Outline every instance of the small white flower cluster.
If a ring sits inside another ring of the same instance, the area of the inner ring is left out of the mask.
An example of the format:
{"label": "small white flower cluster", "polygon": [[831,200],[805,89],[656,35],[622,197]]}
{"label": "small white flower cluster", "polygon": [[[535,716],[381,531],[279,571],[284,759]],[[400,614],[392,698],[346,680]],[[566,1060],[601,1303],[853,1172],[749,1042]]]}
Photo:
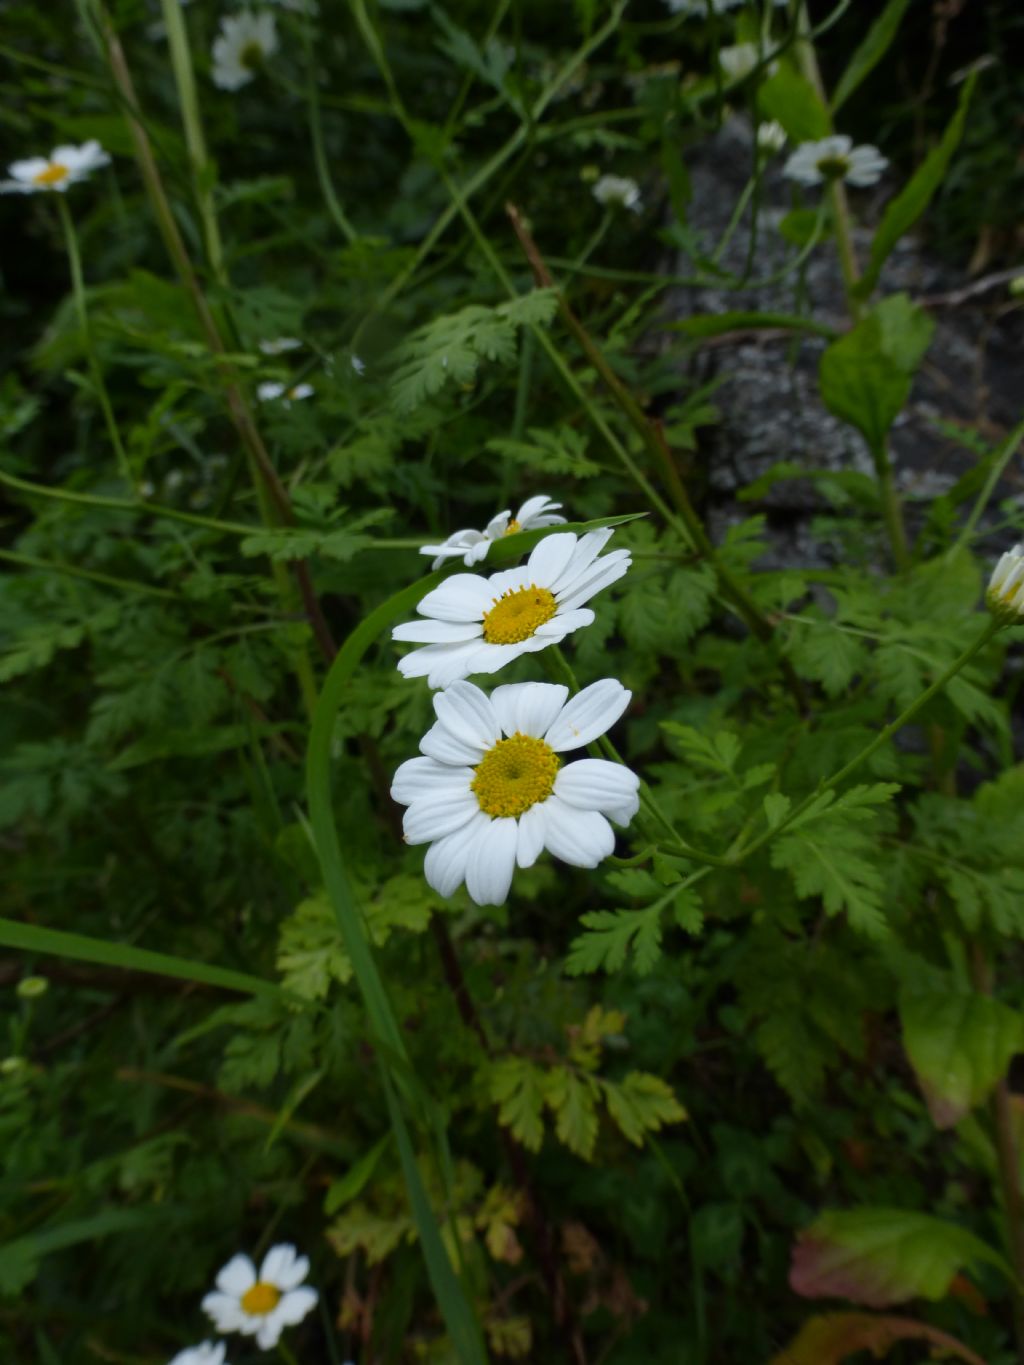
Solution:
{"label": "small white flower cluster", "polygon": [[[279,401],[283,407],[288,408],[293,402],[305,400],[314,394],[313,386],[304,382],[292,385],[280,381],[266,380],[257,385],[257,396],[261,402]],[[301,348],[302,342],[297,338],[284,336],[277,338],[265,339],[258,343],[260,351],[265,355],[275,357]]]}
{"label": "small white flower cluster", "polygon": [[[258,1272],[252,1260],[244,1254],[235,1255],[216,1276],[216,1289],[203,1298],[201,1306],[213,1322],[216,1330],[223,1334],[234,1332],[253,1338],[261,1349],[270,1350],[276,1346],[284,1328],[300,1323],[318,1303],[318,1292],[303,1283],[309,1272],[309,1258],[297,1255],[294,1245],[281,1244],[271,1247],[264,1257]],[[226,1365],[224,1343],[204,1341],[177,1354],[168,1365]]]}
{"label": "small white flower cluster", "polygon": [[788,158],[783,168],[783,175],[801,184],[812,186],[841,179],[853,187],[862,188],[876,184],[889,161],[872,145],[853,146],[852,139],[846,135],[832,135],[818,141],[802,143]]}
{"label": "small white flower cluster", "polygon": [[[515,867],[530,868],[545,849],[569,865],[591,869],[612,853],[616,839],[608,820],[626,826],[638,809],[639,778],[622,764],[588,757],[563,765],[562,754],[587,746],[606,732],[623,715],[632,694],[611,677],[591,684],[570,699],[567,686],[533,682],[497,686],[489,695],[467,680],[470,674],[493,674],[523,655],[536,653],[595,621],[594,612],[583,604],[626,573],[632,561],[627,549],[601,554],[614,532],[606,527],[581,535],[558,531],[538,541],[524,565],[489,575],[455,573],[423,597],[416,610],[420,619],[395,627],[392,638],[423,646],[399,660],[399,670],[405,677],[424,677],[438,691],[433,700],[436,722],[420,741],[420,755],[399,766],[390,794],[407,809],[402,823],[407,843],[429,843],[424,869],[428,884],[447,898],[463,884],[477,905],[499,905],[507,899]],[[439,553],[434,565],[459,555],[468,567],[484,559],[496,538],[561,522],[556,503],[543,496],[527,500],[513,521],[502,511],[483,532],[460,531],[422,552]]]}
{"label": "small white flower cluster", "polygon": [[45,192],[64,193],[74,184],[84,181],[96,170],[109,165],[111,158],[96,140],[90,140],[80,146],[61,146],[54,148],[48,157],[38,156],[12,162],[8,167],[9,180],[0,182],[0,193],[12,193],[31,194]]}
{"label": "small white flower cluster", "polygon": [[1024,541],[1013,546],[1011,550],[1002,554],[993,571],[986,594],[986,604],[995,617],[1004,624],[1017,625],[1024,623]]}

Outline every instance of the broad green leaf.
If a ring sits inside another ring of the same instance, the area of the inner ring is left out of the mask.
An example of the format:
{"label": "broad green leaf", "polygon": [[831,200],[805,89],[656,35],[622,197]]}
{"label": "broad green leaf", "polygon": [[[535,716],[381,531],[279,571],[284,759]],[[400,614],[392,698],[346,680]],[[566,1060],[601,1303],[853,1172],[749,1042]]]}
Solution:
{"label": "broad green leaf", "polygon": [[391,1141],[391,1135],[387,1134],[382,1138],[351,1166],[344,1176],[332,1182],[328,1189],[324,1204],[324,1212],[329,1216],[358,1196],[371,1178],[381,1157]]}
{"label": "broad green leaf", "polygon": [[932,1118],[939,1129],[953,1127],[973,1108],[982,1103],[1005,1075],[1012,1055],[1024,1048],[1024,1019],[1018,1012],[987,995],[951,990],[907,990],[901,995],[900,1010],[904,1046],[925,1097]]}
{"label": "broad green leaf", "polygon": [[934,323],[921,308],[901,293],[884,299],[846,335],[830,345],[820,358],[819,383],[823,400],[831,412],[860,430],[876,459],[884,449],[888,431],[908,398],[912,379],[934,333]]}
{"label": "broad green leaf", "polygon": [[769,1365],[838,1365],[849,1356],[870,1352],[873,1358],[883,1358],[898,1341],[917,1340],[928,1343],[939,1358],[955,1356],[971,1365],[985,1365],[985,1361],[956,1338],[926,1323],[907,1318],[854,1312],[836,1312],[812,1318],[805,1323],[795,1338],[771,1361]]}
{"label": "broad green leaf", "polygon": [[796,144],[820,139],[828,135],[831,129],[829,114],[809,80],[793,67],[780,62],[779,69],[759,86],[757,93],[758,106],[762,117],[767,120],[776,120],[781,124],[790,140]]}
{"label": "broad green leaf", "polygon": [[865,298],[872,292],[878,282],[882,267],[895,245],[924,212],[942,181],[961,139],[978,74],[974,71],[962,86],[957,108],[939,143],[933,148],[901,192],[889,203],[874,236],[867,268],[855,288],[858,295]]}
{"label": "broad green leaf", "polygon": [[889,0],[883,11],[870,27],[867,33],[853,53],[837,84],[831,100],[831,108],[833,116],[882,58],[890,46],[911,0]]}
{"label": "broad green leaf", "polygon": [[983,1261],[997,1267],[1012,1280],[1012,1272],[1003,1257],[965,1228],[925,1214],[898,1209],[862,1208],[851,1212],[826,1211],[799,1238],[793,1251],[789,1285],[803,1297],[838,1297],[871,1307],[885,1307],[919,1297],[935,1301],[945,1296],[956,1273],[966,1265]]}

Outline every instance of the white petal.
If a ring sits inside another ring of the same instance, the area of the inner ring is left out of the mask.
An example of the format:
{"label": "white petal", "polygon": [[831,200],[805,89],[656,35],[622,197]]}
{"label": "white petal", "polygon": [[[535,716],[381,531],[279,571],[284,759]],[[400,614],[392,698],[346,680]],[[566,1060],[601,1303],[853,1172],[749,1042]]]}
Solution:
{"label": "white petal", "polygon": [[202,1309],[213,1321],[217,1330],[221,1332],[240,1330],[246,1318],[238,1300],[235,1296],[218,1292],[211,1292],[204,1296],[201,1302]]}
{"label": "white petal", "polygon": [[531,580],[528,564],[499,571],[491,575],[488,581],[488,598],[487,609],[494,605],[494,601],[506,593],[530,586]]}
{"label": "white petal", "polygon": [[544,812],[547,801],[533,805],[518,818],[518,829],[516,859],[519,867],[525,869],[533,866],[544,847],[546,826]]}
{"label": "white petal", "polygon": [[246,1254],[236,1254],[217,1274],[215,1282],[218,1288],[225,1293],[235,1295],[239,1297],[255,1284],[257,1279],[255,1267],[252,1261]]}
{"label": "white petal", "polygon": [[524,529],[536,517],[542,515],[546,516],[559,510],[563,504],[553,502],[545,495],[535,495],[522,504],[516,515],[515,519]]}
{"label": "white petal", "polygon": [[548,642],[529,639],[512,644],[490,644],[480,641],[467,657],[465,675],[481,673],[492,674],[525,653],[534,652]]}
{"label": "white petal", "polygon": [[432,845],[427,851],[424,864],[424,875],[429,885],[443,897],[450,897],[465,879],[467,856],[478,834],[489,822],[489,817],[479,810],[477,816],[461,829]]}
{"label": "white petal", "polygon": [[292,1290],[305,1279],[309,1270],[309,1259],[304,1256],[297,1256],[295,1247],[291,1244],[278,1244],[268,1250],[263,1260],[260,1271],[260,1280],[271,1284],[281,1291]]}
{"label": "white petal", "polygon": [[406,842],[413,845],[441,839],[457,831],[475,816],[481,807],[469,787],[460,795],[440,800],[436,798],[418,801],[408,807],[403,816],[403,829]]}
{"label": "white petal", "polygon": [[491,605],[492,594],[489,589],[487,579],[475,574],[454,574],[445,580],[423,598],[417,606],[417,612],[421,615],[454,622],[481,621],[483,614]]}
{"label": "white petal", "polygon": [[475,767],[483,756],[483,749],[456,739],[439,722],[430,728],[420,741],[421,753],[444,764],[454,768]]}
{"label": "white petal", "polygon": [[485,693],[469,681],[457,681],[434,697],[433,702],[438,721],[444,726],[453,737],[465,744],[487,749],[496,742],[500,735],[499,721]]}
{"label": "white petal", "polygon": [[568,688],[561,684],[532,683],[504,684],[494,689],[490,700],[504,733],[509,736],[517,732],[542,739],[568,699]]}
{"label": "white petal", "polygon": [[570,560],[559,581],[552,586],[557,595],[559,590],[568,586],[588,569],[614,534],[613,528],[599,528],[580,537]]}
{"label": "white petal", "polygon": [[544,737],[552,748],[560,752],[584,746],[608,730],[624,713],[632,694],[615,679],[603,679],[589,685],[567,703]]}
{"label": "white petal", "polygon": [[467,853],[466,868],[466,884],[469,895],[477,905],[499,905],[504,903],[509,891],[516,858],[518,837],[516,820],[512,818],[495,818],[477,834]]}
{"label": "white petal", "polygon": [[257,1345],[263,1350],[270,1350],[276,1346],[285,1324],[278,1317],[276,1312],[259,1320],[250,1334],[255,1334]]}
{"label": "white petal", "polygon": [[585,573],[574,579],[571,584],[560,588],[556,594],[561,609],[567,611],[577,608],[611,583],[622,577],[631,568],[631,557],[627,550],[613,552],[599,560]]}
{"label": "white petal", "polygon": [[467,552],[464,558],[464,563],[468,568],[483,561],[487,556],[489,552],[491,544],[490,539],[484,537],[474,544]]}
{"label": "white petal", "polygon": [[543,638],[556,635],[561,639],[576,630],[592,624],[595,619],[595,613],[588,608],[560,611],[552,618],[538,627],[535,632],[535,637]]}
{"label": "white petal", "polygon": [[7,173],[19,180],[33,180],[38,175],[46,171],[49,167],[50,163],[46,157],[33,157],[16,161],[9,164]]}
{"label": "white petal", "polygon": [[472,778],[472,769],[468,766],[451,766],[424,755],[407,760],[400,765],[395,774],[390,791],[392,798],[400,804],[409,805],[418,800],[436,797],[448,797],[468,788]]}
{"label": "white petal", "polygon": [[594,811],[584,811],[573,808],[552,794],[544,804],[546,825],[545,832],[545,845],[552,854],[572,866],[594,868],[614,851],[615,835],[604,816]]}
{"label": "white petal", "polygon": [[392,640],[399,641],[431,644],[436,643],[454,643],[481,637],[482,632],[480,624],[472,621],[456,622],[434,619],[427,619],[404,623],[392,629]]}
{"label": "white petal", "polygon": [[493,517],[488,523],[484,530],[483,535],[489,542],[502,538],[506,533],[511,516],[511,509],[506,509]]}
{"label": "white petal", "polygon": [[318,1298],[317,1291],[307,1286],[293,1289],[284,1295],[274,1311],[274,1316],[279,1317],[284,1325],[294,1325],[303,1320],[316,1305]]}
{"label": "white petal", "polygon": [[577,537],[571,531],[545,536],[534,548],[527,563],[531,581],[541,586],[550,586],[558,581],[572,558],[577,546]]}
{"label": "white petal", "polygon": [[578,809],[593,810],[609,815],[630,810],[630,819],[639,807],[639,777],[621,764],[601,759],[580,759],[569,764],[558,771],[553,791],[555,795],[568,804]]}
{"label": "white petal", "polygon": [[466,675],[469,670],[464,666],[465,662],[475,654],[478,648],[478,640],[447,644],[427,645],[398,660],[398,671],[405,677],[427,677],[430,686],[439,687]]}

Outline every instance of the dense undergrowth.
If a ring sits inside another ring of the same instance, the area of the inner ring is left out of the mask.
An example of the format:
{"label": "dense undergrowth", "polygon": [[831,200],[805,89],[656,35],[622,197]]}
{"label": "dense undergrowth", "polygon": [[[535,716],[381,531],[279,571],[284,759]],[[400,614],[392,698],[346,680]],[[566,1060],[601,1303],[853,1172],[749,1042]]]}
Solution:
{"label": "dense undergrowth", "polygon": [[[1022,24],[1013,5],[669,3],[267,2],[239,38],[221,4],[78,3],[5,7],[4,159],[15,163],[0,210],[3,334],[0,835],[3,850],[0,1273],[0,1345],[5,1361],[155,1365],[235,1328],[200,1305],[229,1258],[291,1243],[308,1258],[317,1304],[264,1265],[267,1301],[232,1290],[247,1325],[298,1292],[285,1332],[225,1336],[226,1361],[359,1362],[828,1365],[859,1353],[1009,1364],[1024,1359],[1021,1102],[1009,1082],[1023,1046],[1024,766],[1020,761],[1017,558],[996,562],[1024,528],[1014,469],[1023,427],[956,429],[969,469],[935,500],[902,505],[889,442],[936,330],[926,305],[886,285],[889,255],[914,232],[953,269],[1012,267],[1021,172],[1011,128],[1022,112],[1008,54]],[[555,692],[505,692],[536,781],[521,812],[491,731],[458,754],[487,836],[452,888],[420,843],[443,838],[454,784],[415,797],[393,778],[445,708],[485,707],[455,673],[426,680],[412,659],[455,620],[456,591],[484,594],[468,632],[527,645],[464,669],[485,694],[508,685],[606,686],[533,731],[526,711]],[[849,431],[850,467],[819,470],[778,449],[772,469],[708,522],[707,471],[721,385],[695,362],[723,336],[764,330],[780,373],[811,366],[825,410]],[[727,270],[686,169],[727,122],[746,139],[751,177],[728,234],[751,243],[743,273]],[[548,851],[513,868],[501,839],[596,758],[616,795],[545,826]],[[740,292],[768,274],[792,293],[788,310],[680,317],[668,301],[680,281]],[[567,525],[497,522],[477,562],[429,565],[417,550],[545,493]],[[797,477],[819,491],[808,556],[779,564],[770,518],[772,487]],[[806,271],[835,259],[844,319],[816,314]],[[603,580],[574,597],[557,574],[600,543]],[[529,589],[526,626],[488,615],[490,598]],[[565,624],[557,643],[530,653],[540,620]],[[516,571],[486,590],[455,576]],[[602,724],[573,729],[599,694]],[[1019,306],[1003,284],[997,327]],[[67,150],[99,142],[79,172]]]}

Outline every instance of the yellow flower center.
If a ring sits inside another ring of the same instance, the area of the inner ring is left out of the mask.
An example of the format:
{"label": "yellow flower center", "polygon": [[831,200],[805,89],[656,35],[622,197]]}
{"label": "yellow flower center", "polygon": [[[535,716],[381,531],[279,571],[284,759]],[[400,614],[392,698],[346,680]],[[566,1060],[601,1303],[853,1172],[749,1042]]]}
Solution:
{"label": "yellow flower center", "polygon": [[482,811],[493,817],[518,817],[535,804],[546,799],[551,794],[560,764],[557,754],[542,740],[516,732],[512,737],[497,742],[485,755],[476,769],[471,785]]}
{"label": "yellow flower center", "polygon": [[272,1284],[262,1281],[258,1281],[241,1296],[241,1307],[247,1313],[254,1316],[268,1315],[277,1305],[281,1297],[281,1292]]}
{"label": "yellow flower center", "polygon": [[557,602],[549,589],[531,586],[509,591],[494,600],[495,604],[483,617],[483,637],[489,644],[508,644],[520,642],[531,637],[539,626],[554,616],[557,610]]}
{"label": "yellow flower center", "polygon": [[513,518],[510,521],[504,533],[504,536],[508,536],[519,532],[521,528],[519,522]]}
{"label": "yellow flower center", "polygon": [[53,162],[42,171],[33,177],[33,183],[42,186],[51,186],[61,183],[69,174],[69,168],[60,162]]}

